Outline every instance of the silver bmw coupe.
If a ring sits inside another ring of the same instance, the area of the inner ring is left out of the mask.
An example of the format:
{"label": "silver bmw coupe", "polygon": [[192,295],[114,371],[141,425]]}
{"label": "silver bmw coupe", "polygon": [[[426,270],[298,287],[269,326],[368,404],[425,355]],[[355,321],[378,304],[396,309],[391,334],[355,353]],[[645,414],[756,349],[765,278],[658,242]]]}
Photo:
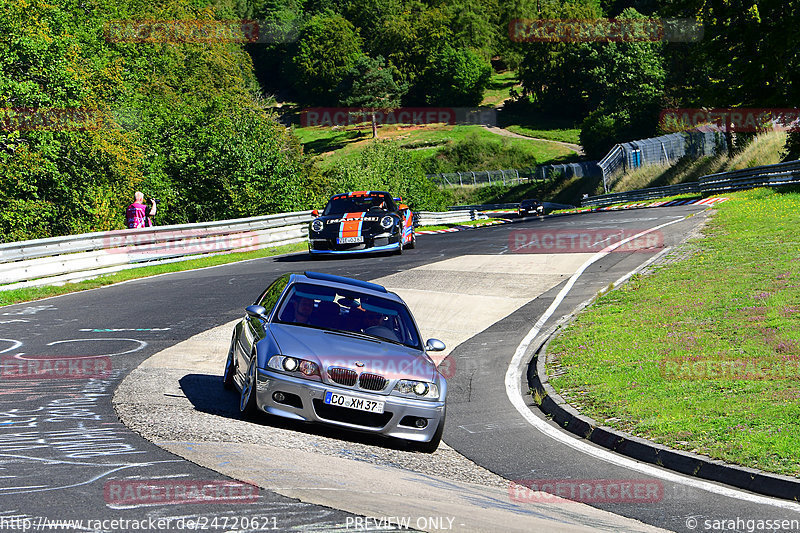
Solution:
{"label": "silver bmw coupe", "polygon": [[376,284],[328,274],[306,272],[282,275],[261,294],[255,304],[247,307],[245,317],[235,326],[223,376],[224,387],[240,391],[240,411],[247,416],[259,411],[300,421],[321,423],[412,441],[415,449],[431,453],[439,446],[445,421],[446,381],[426,352],[444,350],[445,346],[439,339],[429,339],[423,346],[417,326],[407,306],[399,296]]}

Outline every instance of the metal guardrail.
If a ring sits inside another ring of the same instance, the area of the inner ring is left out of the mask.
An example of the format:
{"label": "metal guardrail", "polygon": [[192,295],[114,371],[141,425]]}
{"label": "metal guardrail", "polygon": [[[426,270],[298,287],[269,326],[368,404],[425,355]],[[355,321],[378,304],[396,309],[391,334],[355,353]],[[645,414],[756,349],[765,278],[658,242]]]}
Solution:
{"label": "metal guardrail", "polygon": [[517,209],[519,205],[519,202],[514,203],[485,204],[450,206],[449,205],[448,210],[454,211],[465,210],[475,210],[479,211],[499,209]]}
{"label": "metal guardrail", "polygon": [[630,201],[635,201],[655,199],[675,195],[687,193],[700,193],[700,184],[697,182],[691,182],[682,184],[660,187],[649,188],[626,192],[617,193],[613,193],[586,198],[581,201],[581,206],[601,206]]}
{"label": "metal guardrail", "polygon": [[92,233],[0,244],[0,290],[70,282],[139,266],[158,264],[232,252],[256,250],[304,241],[307,237],[307,223],[314,218],[304,211],[233,220]]}
{"label": "metal guardrail", "polygon": [[415,226],[430,226],[444,224],[451,224],[476,220],[480,216],[476,210],[471,209],[461,210],[442,212],[420,212],[414,213],[414,218]]}
{"label": "metal guardrail", "polygon": [[715,194],[720,192],[740,190],[757,187],[800,184],[800,160],[756,167],[730,172],[714,174],[702,177],[699,181],[701,189],[704,194]]}
{"label": "metal guardrail", "polygon": [[[255,250],[302,242],[307,239],[307,225],[314,218],[309,211],[303,211],[240,219],[201,223],[164,226],[131,230],[116,230],[0,244],[0,290],[58,284],[78,281],[131,268],[194,259],[199,257]],[[476,219],[480,215],[474,211],[439,212],[415,212],[415,221],[423,225],[432,225],[463,222]]]}
{"label": "metal guardrail", "polygon": [[632,191],[595,196],[583,199],[581,206],[602,206],[631,201],[645,200],[687,193],[696,193],[704,196],[733,191],[758,187],[800,184],[800,160],[750,168],[734,171],[714,174],[701,177],[698,181],[670,186],[644,189]]}

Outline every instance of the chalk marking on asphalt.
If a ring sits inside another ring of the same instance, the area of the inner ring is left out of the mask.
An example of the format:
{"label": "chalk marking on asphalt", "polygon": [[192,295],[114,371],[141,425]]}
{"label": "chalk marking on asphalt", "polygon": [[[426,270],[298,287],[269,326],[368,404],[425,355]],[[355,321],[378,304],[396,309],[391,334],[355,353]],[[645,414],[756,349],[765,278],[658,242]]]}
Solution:
{"label": "chalk marking on asphalt", "polygon": [[4,353],[10,351],[12,351],[18,348],[23,344],[21,341],[13,339],[0,338],[0,341],[11,342],[12,346],[3,350],[0,350],[0,353]]}
{"label": "chalk marking on asphalt", "polygon": [[676,483],[686,485],[727,497],[800,512],[800,504],[754,494],[669,472],[603,449],[597,448],[580,439],[553,427],[543,420],[535,416],[524,402],[520,385],[524,363],[524,356],[528,348],[567,295],[577,280],[589,266],[610,253],[621,245],[684,219],[680,219],[665,223],[613,244],[600,251],[586,261],[571,277],[545,312],[519,344],[510,364],[505,377],[505,384],[507,396],[518,412],[536,429],[545,435],[577,451],[617,466]]}
{"label": "chalk marking on asphalt", "polygon": [[138,346],[132,349],[121,352],[117,352],[109,354],[102,354],[108,356],[122,355],[139,351],[147,346],[147,342],[135,339],[125,338],[97,338],[95,339],[72,339],[56,341],[47,344],[47,346],[51,346],[57,344],[72,342],[103,341],[128,341],[138,343]]}

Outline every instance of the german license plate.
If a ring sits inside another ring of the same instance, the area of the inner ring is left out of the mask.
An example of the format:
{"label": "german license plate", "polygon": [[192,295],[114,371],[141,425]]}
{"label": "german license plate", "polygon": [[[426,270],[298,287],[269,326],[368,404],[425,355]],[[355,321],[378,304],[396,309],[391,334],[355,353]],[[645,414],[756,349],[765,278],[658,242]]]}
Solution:
{"label": "german license plate", "polygon": [[346,237],[338,238],[337,241],[338,244],[348,244],[363,243],[364,241],[364,237],[362,236],[358,236],[354,237]]}
{"label": "german license plate", "polygon": [[344,395],[327,391],[325,395],[324,402],[325,404],[374,413],[384,413],[384,402],[368,400],[347,395]]}

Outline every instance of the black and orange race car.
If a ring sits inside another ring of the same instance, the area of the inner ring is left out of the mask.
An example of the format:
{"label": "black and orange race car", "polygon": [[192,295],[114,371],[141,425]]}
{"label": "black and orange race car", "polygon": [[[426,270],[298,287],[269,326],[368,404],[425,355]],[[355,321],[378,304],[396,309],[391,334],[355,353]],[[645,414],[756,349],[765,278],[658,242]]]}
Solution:
{"label": "black and orange race car", "polygon": [[394,198],[388,192],[374,191],[356,191],[348,193],[337,194],[331,197],[321,214],[316,209],[311,213],[316,217],[309,225],[308,249],[311,255],[360,253],[393,251],[399,254],[406,248],[415,248],[415,238],[412,213],[409,207],[401,203],[401,198]]}

